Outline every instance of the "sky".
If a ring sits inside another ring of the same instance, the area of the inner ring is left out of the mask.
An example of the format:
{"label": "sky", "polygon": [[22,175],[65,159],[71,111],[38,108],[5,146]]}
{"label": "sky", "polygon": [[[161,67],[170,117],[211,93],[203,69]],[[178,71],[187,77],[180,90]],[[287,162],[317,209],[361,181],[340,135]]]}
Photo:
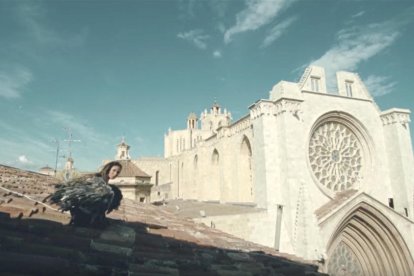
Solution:
{"label": "sky", "polygon": [[67,140],[72,137],[71,153],[77,169],[83,171],[95,171],[105,159],[113,159],[122,136],[131,147],[130,154],[133,159],[151,156],[163,156],[163,138],[168,129],[184,129],[189,112],[200,113],[216,101],[232,113],[234,121],[247,114],[249,105],[260,99],[267,99],[273,86],[282,80],[297,82],[307,66],[314,64],[325,67],[328,76],[337,71],[344,70],[358,73],[382,111],[395,107],[414,110],[414,96],[411,83],[413,79],[414,62],[414,2],[410,0],[212,0],[146,1],[134,0],[44,1],[0,0],[0,164],[36,171],[45,166],[55,167],[57,147],[59,143],[58,169],[62,168],[69,153]]}

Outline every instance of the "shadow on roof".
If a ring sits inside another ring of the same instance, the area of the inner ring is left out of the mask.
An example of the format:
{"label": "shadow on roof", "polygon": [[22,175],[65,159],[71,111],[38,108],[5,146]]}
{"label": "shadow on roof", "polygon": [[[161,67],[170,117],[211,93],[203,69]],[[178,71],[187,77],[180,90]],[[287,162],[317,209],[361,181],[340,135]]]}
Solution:
{"label": "shadow on roof", "polygon": [[159,226],[137,222],[126,222],[119,220],[109,219],[110,223],[106,228],[100,229],[77,227],[66,225],[53,221],[29,218],[25,219],[11,218],[8,213],[0,212],[0,272],[12,275],[324,275],[316,272],[316,266],[293,261],[283,257],[270,255],[260,251],[253,251],[247,252],[239,250],[225,249],[212,246],[207,246],[150,233],[148,230]]}

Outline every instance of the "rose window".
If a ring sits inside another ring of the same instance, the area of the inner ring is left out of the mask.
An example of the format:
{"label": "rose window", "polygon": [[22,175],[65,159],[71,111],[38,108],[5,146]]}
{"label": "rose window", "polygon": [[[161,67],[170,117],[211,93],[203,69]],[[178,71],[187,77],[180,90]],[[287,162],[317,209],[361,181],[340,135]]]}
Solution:
{"label": "rose window", "polygon": [[362,169],[363,159],[361,146],[356,136],[349,128],[342,124],[337,122],[326,122],[319,126],[314,132],[310,140],[309,149],[309,158],[311,167],[314,175],[321,185],[333,191],[342,191],[350,188],[359,181],[362,175]]}

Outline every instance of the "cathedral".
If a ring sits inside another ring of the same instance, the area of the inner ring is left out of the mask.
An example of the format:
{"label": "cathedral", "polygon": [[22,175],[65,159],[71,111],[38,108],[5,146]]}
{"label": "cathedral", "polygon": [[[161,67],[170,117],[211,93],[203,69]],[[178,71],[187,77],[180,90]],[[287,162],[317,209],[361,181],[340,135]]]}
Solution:
{"label": "cathedral", "polygon": [[336,72],[336,92],[329,91],[325,71],[320,67],[312,66],[306,69],[299,82],[281,81],[272,88],[267,99],[261,99],[251,105],[244,116],[232,122],[231,113],[216,103],[208,110],[203,111],[199,117],[192,112],[188,117],[186,130],[168,130],[164,138],[164,158],[142,158],[130,161],[151,177],[151,201],[178,199],[251,206],[252,212],[226,215],[205,216],[195,219],[242,238],[311,260],[319,261],[322,271],[334,275],[411,275],[414,270],[414,161],[409,126],[409,110],[396,108],[381,111],[357,73]]}

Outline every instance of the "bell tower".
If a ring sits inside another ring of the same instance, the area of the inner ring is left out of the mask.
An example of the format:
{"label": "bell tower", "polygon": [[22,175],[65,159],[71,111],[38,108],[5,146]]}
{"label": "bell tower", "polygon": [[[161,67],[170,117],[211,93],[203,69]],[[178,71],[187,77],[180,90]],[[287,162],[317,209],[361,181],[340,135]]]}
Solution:
{"label": "bell tower", "polygon": [[129,153],[130,146],[126,144],[124,137],[123,136],[121,142],[117,147],[117,153],[115,157],[115,160],[127,160],[131,159]]}
{"label": "bell tower", "polygon": [[216,102],[215,101],[213,105],[210,109],[210,112],[204,111],[201,115],[201,129],[207,131],[211,131],[209,132],[214,133],[216,132],[218,128],[223,127],[230,125],[231,121],[231,113],[226,110],[222,111],[221,106]]}
{"label": "bell tower", "polygon": [[192,112],[193,113],[190,113],[187,119],[187,129],[198,129],[198,127],[197,123],[198,119],[196,114]]}

